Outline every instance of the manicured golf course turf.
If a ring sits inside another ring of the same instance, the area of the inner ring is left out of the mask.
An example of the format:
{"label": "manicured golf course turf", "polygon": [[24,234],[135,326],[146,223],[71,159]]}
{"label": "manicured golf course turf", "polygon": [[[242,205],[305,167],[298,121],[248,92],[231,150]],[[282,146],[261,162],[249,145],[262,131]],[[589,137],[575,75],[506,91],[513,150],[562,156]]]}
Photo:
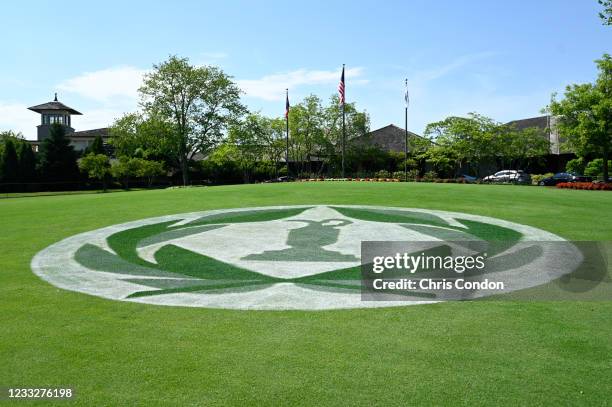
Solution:
{"label": "manicured golf course turf", "polygon": [[0,199],[0,387],[73,387],[77,396],[71,401],[58,401],[58,405],[310,405],[604,405],[612,404],[612,302],[457,302],[389,308],[324,311],[239,311],[159,306],[109,300],[55,288],[32,273],[29,262],[38,251],[68,236],[110,225],[149,217],[211,209],[275,205],[356,204],[438,209],[488,216],[537,227],[571,240],[612,240],[612,192],[580,191],[536,187],[413,183],[354,183],[318,182],[215,187]]}

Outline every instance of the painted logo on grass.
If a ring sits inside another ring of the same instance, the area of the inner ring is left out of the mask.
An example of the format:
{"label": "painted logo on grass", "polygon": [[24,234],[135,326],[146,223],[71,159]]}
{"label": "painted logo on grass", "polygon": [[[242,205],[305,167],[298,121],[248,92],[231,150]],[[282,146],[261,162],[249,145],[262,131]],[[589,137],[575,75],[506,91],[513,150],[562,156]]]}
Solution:
{"label": "painted logo on grass", "polygon": [[[362,241],[439,241],[441,245],[454,240],[498,240],[493,258],[512,255],[513,247],[520,241],[559,241],[560,237],[536,228],[487,217],[442,211],[364,206],[318,206],[314,205],[234,209],[182,214],[147,219],[108,227],[80,234],[56,243],[37,254],[32,262],[33,271],[42,278],[59,287],[111,299],[165,305],[237,309],[300,309],[304,310],[393,306],[401,306],[424,302],[361,301],[360,245]],[[527,288],[542,284],[572,271],[575,265],[570,255],[553,273],[537,273],[537,268],[497,270],[497,275],[509,279],[514,275],[522,276],[517,288]],[[537,264],[559,255],[543,247],[529,263]]]}

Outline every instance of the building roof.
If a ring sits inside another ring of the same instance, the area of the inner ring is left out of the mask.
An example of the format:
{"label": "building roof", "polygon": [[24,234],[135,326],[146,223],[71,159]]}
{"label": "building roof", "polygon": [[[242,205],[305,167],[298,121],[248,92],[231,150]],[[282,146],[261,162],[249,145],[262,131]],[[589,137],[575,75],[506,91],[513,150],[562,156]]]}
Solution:
{"label": "building roof", "polygon": [[[405,144],[405,130],[397,126],[390,124],[390,125],[374,130],[363,136],[356,137],[351,140],[351,143],[376,145],[382,149],[387,151],[404,152]],[[418,138],[423,139],[423,137],[415,133],[408,131],[409,138]]]}
{"label": "building roof", "polygon": [[53,101],[30,107],[28,109],[38,113],[42,113],[44,111],[54,110],[61,111],[59,110],[67,111],[71,114],[76,115],[81,115],[83,114],[70,107],[62,103],[57,100],[57,92]]}
{"label": "building roof", "polygon": [[550,116],[542,116],[524,119],[511,121],[506,124],[513,126],[518,130],[523,130],[527,128],[537,127],[543,130],[549,128],[550,124]]}
{"label": "building roof", "polygon": [[94,138],[100,135],[104,139],[110,137],[109,128],[100,128],[96,129],[80,131],[76,131],[65,135],[69,138]]}

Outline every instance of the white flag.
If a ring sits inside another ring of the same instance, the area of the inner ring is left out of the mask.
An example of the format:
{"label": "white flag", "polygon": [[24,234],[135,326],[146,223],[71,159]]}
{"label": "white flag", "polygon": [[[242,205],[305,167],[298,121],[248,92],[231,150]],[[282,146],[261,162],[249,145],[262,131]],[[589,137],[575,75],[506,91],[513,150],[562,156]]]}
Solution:
{"label": "white flag", "polygon": [[408,82],[406,78],[405,83],[405,88],[406,86],[405,93],[405,98],[404,96],[406,108],[408,108],[409,104],[409,97]]}

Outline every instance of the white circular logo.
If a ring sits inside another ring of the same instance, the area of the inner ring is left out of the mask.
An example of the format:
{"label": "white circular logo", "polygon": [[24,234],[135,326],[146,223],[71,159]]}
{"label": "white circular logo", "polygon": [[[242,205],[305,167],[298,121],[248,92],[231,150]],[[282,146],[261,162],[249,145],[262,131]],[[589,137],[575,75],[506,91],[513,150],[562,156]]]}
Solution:
{"label": "white circular logo", "polygon": [[[361,301],[360,249],[362,241],[438,241],[442,244],[454,240],[496,240],[502,243],[492,255],[493,259],[511,255],[516,244],[525,241],[564,241],[559,236],[528,226],[492,218],[453,212],[388,207],[334,205],[303,205],[217,210],[157,217],[107,227],[73,236],[48,247],[36,255],[32,262],[33,272],[57,287],[111,299],[162,305],[238,309],[282,310],[289,309],[312,310],[412,305],[423,301]],[[523,289],[539,285],[573,271],[581,259],[579,251],[559,253],[543,245],[526,267],[524,262],[495,272],[497,279],[518,280],[513,289]],[[556,266],[552,272],[537,272],[551,258]]]}

